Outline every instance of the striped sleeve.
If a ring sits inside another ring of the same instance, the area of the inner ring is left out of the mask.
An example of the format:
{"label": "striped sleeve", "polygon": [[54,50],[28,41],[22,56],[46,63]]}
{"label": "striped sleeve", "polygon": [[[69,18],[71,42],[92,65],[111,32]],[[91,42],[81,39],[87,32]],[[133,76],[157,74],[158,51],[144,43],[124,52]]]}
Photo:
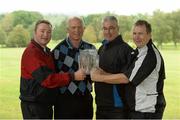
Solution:
{"label": "striped sleeve", "polygon": [[71,75],[68,73],[63,73],[61,74],[57,73],[56,74],[54,70],[49,68],[43,60],[47,58],[38,58],[40,57],[36,54],[39,52],[34,51],[30,51],[25,53],[22,58],[22,65],[23,76],[21,76],[25,79],[32,79],[36,80],[36,82],[47,88],[53,88],[62,86],[67,85],[70,81]]}
{"label": "striped sleeve", "polygon": [[152,50],[154,49],[148,48],[146,45],[139,53],[136,60],[133,62],[129,68],[125,73],[131,83],[136,86],[138,85],[149,76],[154,69],[155,69],[157,61],[156,58],[155,52]]}

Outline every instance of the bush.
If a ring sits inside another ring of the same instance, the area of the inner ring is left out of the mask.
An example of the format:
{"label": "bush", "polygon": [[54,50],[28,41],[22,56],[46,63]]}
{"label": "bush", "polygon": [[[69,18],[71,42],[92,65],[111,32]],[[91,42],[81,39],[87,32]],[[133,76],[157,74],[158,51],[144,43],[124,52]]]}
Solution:
{"label": "bush", "polygon": [[18,25],[13,29],[12,33],[11,31],[6,42],[6,46],[9,47],[23,47],[27,46],[27,44],[30,38],[29,32],[25,29],[24,29],[22,25]]}

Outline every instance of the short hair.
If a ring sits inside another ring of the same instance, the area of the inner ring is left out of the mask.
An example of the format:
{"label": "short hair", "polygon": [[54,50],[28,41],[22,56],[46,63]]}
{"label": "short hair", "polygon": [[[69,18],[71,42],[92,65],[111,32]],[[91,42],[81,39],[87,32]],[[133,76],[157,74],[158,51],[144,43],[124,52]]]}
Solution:
{"label": "short hair", "polygon": [[105,16],[102,22],[103,23],[107,21],[114,21],[117,25],[118,27],[118,21],[116,17],[114,16]]}
{"label": "short hair", "polygon": [[78,20],[79,20],[83,27],[85,26],[84,21],[82,18],[75,16],[71,16],[73,17],[69,17],[66,22],[67,26],[67,29],[69,27],[69,23],[70,21],[75,19]]}
{"label": "short hair", "polygon": [[38,20],[35,25],[34,31],[36,31],[39,24],[43,23],[49,25],[52,29],[52,24],[47,20]]}
{"label": "short hair", "polygon": [[137,26],[142,25],[140,26],[144,25],[146,27],[146,31],[147,33],[151,33],[152,31],[151,24],[149,23],[145,20],[137,20],[134,25],[135,26]]}

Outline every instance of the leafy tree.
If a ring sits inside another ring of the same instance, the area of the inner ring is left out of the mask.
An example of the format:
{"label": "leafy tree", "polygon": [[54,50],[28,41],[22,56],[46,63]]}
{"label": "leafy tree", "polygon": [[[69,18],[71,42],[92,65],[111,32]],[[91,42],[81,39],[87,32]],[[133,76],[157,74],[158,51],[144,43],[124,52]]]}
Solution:
{"label": "leafy tree", "polygon": [[1,45],[5,44],[5,42],[7,38],[5,31],[0,27],[0,43]]}
{"label": "leafy tree", "polygon": [[29,25],[29,27],[27,29],[29,33],[30,37],[33,37],[34,33],[35,21],[33,24]]}
{"label": "leafy tree", "polygon": [[96,43],[97,41],[97,37],[94,29],[93,26],[89,25],[88,25],[85,30],[84,33],[83,39],[84,39],[92,43]]}
{"label": "leafy tree", "polygon": [[122,16],[124,15],[118,17],[119,22],[120,34],[122,34],[122,35],[124,39],[124,40],[128,42],[131,38],[131,30],[133,23],[133,17],[131,16]]}
{"label": "leafy tree", "polygon": [[131,31],[127,31],[123,33],[123,37],[124,41],[128,42],[132,42],[132,32]]}
{"label": "leafy tree", "polygon": [[29,33],[25,28],[24,29],[22,25],[18,25],[12,30],[14,31],[11,31],[8,37],[6,44],[7,47],[25,47],[27,44],[30,38]]}
{"label": "leafy tree", "polygon": [[169,25],[170,25],[172,29],[171,28],[172,34],[172,40],[175,46],[176,46],[177,43],[180,43],[180,25],[179,27],[180,23],[180,10],[176,11],[175,11],[170,14],[169,13],[168,19],[169,17],[168,21],[169,19]]}
{"label": "leafy tree", "polygon": [[13,18],[14,19],[13,22],[13,26],[15,26],[19,24],[22,24],[24,28],[28,28],[28,26],[32,24],[38,20],[41,19],[43,19],[43,17],[39,12],[35,12],[23,11],[22,10],[18,11],[12,12]]}
{"label": "leafy tree", "polygon": [[160,46],[162,46],[162,42],[163,43],[171,42],[170,41],[172,38],[172,34],[170,25],[168,23],[168,18],[167,14],[164,13],[159,10],[158,10],[154,12],[151,22],[152,23],[152,27],[153,31],[152,30],[153,38],[157,43],[158,48]]}
{"label": "leafy tree", "polygon": [[5,15],[4,14],[0,14],[0,23],[1,21],[4,17]]}
{"label": "leafy tree", "polygon": [[13,15],[11,14],[6,14],[1,20],[1,26],[3,30],[4,30],[7,35],[10,33],[8,32],[11,32],[13,28]]}
{"label": "leafy tree", "polygon": [[48,15],[44,15],[44,19],[46,19],[50,21],[53,26],[60,25],[63,21],[67,19],[67,16],[62,14],[46,14]]}
{"label": "leafy tree", "polygon": [[93,14],[95,15],[90,15],[84,18],[84,19],[86,26],[91,25],[94,29],[97,40],[102,39],[98,37],[100,36],[99,35],[102,27],[101,23],[103,14]]}
{"label": "leafy tree", "polygon": [[66,20],[62,21],[63,22],[59,25],[56,25],[53,31],[52,38],[54,40],[60,40],[65,38],[67,34],[66,32],[67,28],[66,24]]}
{"label": "leafy tree", "polygon": [[97,42],[102,42],[104,38],[102,29],[99,33],[98,39]]}
{"label": "leafy tree", "polygon": [[143,14],[139,13],[135,15],[133,15],[131,16],[133,20],[133,24],[134,23],[138,20],[140,19],[149,20],[150,18],[151,17],[147,14]]}

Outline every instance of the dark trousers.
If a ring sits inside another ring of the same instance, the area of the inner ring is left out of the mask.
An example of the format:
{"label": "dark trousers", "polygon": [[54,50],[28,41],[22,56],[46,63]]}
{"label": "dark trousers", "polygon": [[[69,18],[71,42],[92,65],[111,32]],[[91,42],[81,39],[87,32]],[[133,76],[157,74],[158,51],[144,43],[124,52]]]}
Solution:
{"label": "dark trousers", "polygon": [[118,108],[112,107],[114,108],[108,107],[97,107],[96,114],[96,119],[123,119],[127,118],[126,115],[126,114],[123,108]]}
{"label": "dark trousers", "polygon": [[81,96],[75,95],[59,95],[58,100],[55,105],[54,108],[54,113],[55,111],[54,118],[57,119],[92,119],[93,117],[93,105],[92,100],[93,102],[92,95],[90,94],[86,95],[79,95]]}
{"label": "dark trousers", "polygon": [[25,102],[21,101],[21,107],[23,118],[24,119],[52,119],[53,117],[53,110],[52,105],[42,104],[30,102]]}
{"label": "dark trousers", "polygon": [[134,111],[135,112],[130,112],[129,114],[129,118],[132,119],[162,119],[163,115],[163,114],[162,110],[161,112],[159,111],[160,112],[150,113],[146,113]]}

